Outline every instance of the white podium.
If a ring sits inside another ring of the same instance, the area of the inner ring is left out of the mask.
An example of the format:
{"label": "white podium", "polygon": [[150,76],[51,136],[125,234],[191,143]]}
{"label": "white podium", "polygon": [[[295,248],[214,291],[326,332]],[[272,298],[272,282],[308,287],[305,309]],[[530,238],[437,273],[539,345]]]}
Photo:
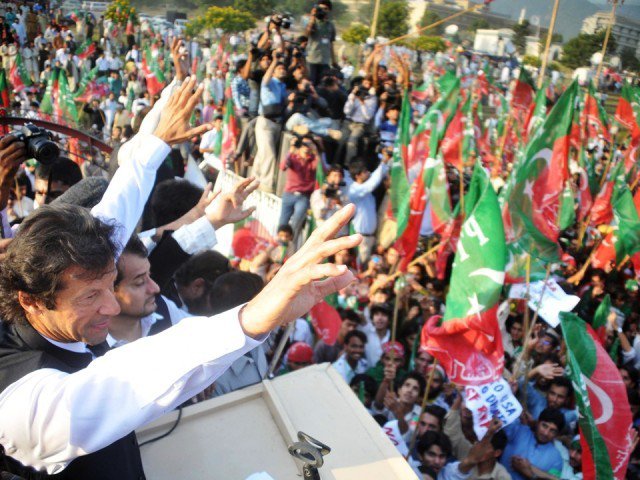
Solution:
{"label": "white podium", "polygon": [[[322,480],[417,480],[416,475],[361,404],[339,374],[328,363],[309,367],[184,409],[181,421],[169,436],[141,448],[145,471],[149,480],[181,479],[196,480],[243,480],[255,472],[266,472],[276,480],[288,480],[301,478],[301,464],[288,453],[288,446],[297,441],[297,432],[302,431],[332,448],[319,471]],[[170,429],[177,417],[177,412],[173,412],[139,430],[137,434],[140,443],[160,435]]]}

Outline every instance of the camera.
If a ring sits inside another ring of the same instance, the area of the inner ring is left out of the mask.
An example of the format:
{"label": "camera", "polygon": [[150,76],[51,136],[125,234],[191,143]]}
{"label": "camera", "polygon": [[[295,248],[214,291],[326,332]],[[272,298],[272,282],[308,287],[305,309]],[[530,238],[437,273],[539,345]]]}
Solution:
{"label": "camera", "polygon": [[51,164],[58,159],[60,151],[58,146],[51,140],[52,136],[50,132],[31,123],[27,123],[18,130],[11,132],[12,135],[25,144],[28,156],[36,160],[42,164],[47,165]]}
{"label": "camera", "polygon": [[365,89],[361,87],[357,87],[359,88],[355,91],[355,96],[361,99],[365,99],[368,95],[368,91]]}
{"label": "camera", "polygon": [[275,14],[271,16],[270,20],[273,24],[279,28],[286,29],[290,29],[292,22],[291,18],[289,16],[280,14]]}
{"label": "camera", "polygon": [[319,5],[320,4],[315,4],[312,9],[315,9],[315,17],[319,20],[323,20],[326,18],[327,14],[326,10]]}

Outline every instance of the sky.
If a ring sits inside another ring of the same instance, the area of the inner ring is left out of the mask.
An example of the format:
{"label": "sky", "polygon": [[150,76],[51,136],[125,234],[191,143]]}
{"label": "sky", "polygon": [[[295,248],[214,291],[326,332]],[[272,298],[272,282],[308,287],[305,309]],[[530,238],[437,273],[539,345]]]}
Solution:
{"label": "sky", "polygon": [[[556,31],[563,34],[565,41],[575,36],[579,33],[584,18],[598,11],[611,9],[611,4],[604,0],[560,0],[559,11],[556,26]],[[495,0],[491,5],[491,10],[497,13],[508,15],[514,18],[518,19],[522,8],[526,8],[526,18],[530,20],[532,16],[539,16],[542,27],[548,25],[550,21],[554,0]],[[640,0],[625,0],[623,5],[618,6],[618,12],[622,15],[640,20]]]}

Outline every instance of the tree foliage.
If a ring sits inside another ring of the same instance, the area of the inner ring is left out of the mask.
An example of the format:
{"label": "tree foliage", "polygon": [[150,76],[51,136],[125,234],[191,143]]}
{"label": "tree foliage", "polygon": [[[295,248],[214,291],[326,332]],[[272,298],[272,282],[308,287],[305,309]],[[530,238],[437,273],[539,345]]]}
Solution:
{"label": "tree foliage", "polygon": [[620,59],[622,63],[622,66],[624,69],[636,72],[640,71],[640,60],[636,57],[635,50],[629,47],[624,47],[620,54]]}
{"label": "tree foliage", "polygon": [[238,10],[249,12],[257,19],[261,19],[265,17],[273,12],[276,4],[275,0],[233,0],[233,7]]}
{"label": "tree foliage", "polygon": [[364,43],[370,35],[370,28],[360,23],[354,23],[342,33],[342,38],[345,42],[356,45]]}
{"label": "tree foliage", "polygon": [[530,35],[530,24],[528,20],[524,20],[523,22],[518,24],[513,27],[513,30],[515,34],[513,40],[514,45],[518,48],[519,51],[524,51],[526,45],[526,41],[525,37]]}
{"label": "tree foliage", "polygon": [[[426,9],[419,23],[419,26],[422,27],[429,25],[441,20],[441,18],[436,12]],[[426,31],[431,35],[441,35],[444,31],[444,25],[440,25]]]}
{"label": "tree foliage", "polygon": [[[591,57],[595,53],[601,51],[604,40],[605,32],[601,31],[592,34],[586,34],[582,33],[568,41],[563,48],[563,54],[560,62],[570,68],[575,68],[589,66]],[[615,51],[616,45],[616,41],[611,34],[607,48],[607,53],[611,53]]]}
{"label": "tree foliage", "polygon": [[486,29],[490,28],[490,26],[489,22],[485,19],[480,17],[473,20],[473,21],[470,25],[469,30],[474,32],[478,30],[479,29]]}
{"label": "tree foliage", "polygon": [[445,42],[442,37],[436,36],[420,36],[410,38],[398,43],[409,48],[420,51],[436,52],[440,52],[446,50],[446,46]]}
{"label": "tree foliage", "polygon": [[115,23],[123,26],[127,24],[130,17],[135,24],[138,24],[137,14],[135,8],[131,6],[129,0],[115,0],[108,4],[107,8],[104,14],[107,19],[111,20]]}
{"label": "tree foliage", "polygon": [[541,60],[539,57],[531,55],[524,55],[522,59],[522,63],[526,65],[530,65],[534,67],[539,68],[541,65]]}
{"label": "tree foliage", "polygon": [[409,29],[408,21],[409,15],[409,8],[408,3],[404,0],[397,0],[383,4],[380,8],[378,24],[378,34],[384,37],[391,38],[395,38],[403,35],[407,33]]}
{"label": "tree foliage", "polygon": [[255,19],[250,13],[230,7],[221,7],[213,6],[208,8],[204,14],[195,18],[187,24],[187,33],[193,35],[198,33],[206,29],[221,29],[227,33],[239,32],[253,28],[255,25]]}

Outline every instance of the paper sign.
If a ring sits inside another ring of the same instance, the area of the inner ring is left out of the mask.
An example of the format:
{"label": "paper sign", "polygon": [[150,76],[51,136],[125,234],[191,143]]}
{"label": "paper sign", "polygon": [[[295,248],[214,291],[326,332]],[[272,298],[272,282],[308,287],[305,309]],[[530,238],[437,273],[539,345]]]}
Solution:
{"label": "paper sign", "polygon": [[[558,326],[560,322],[559,317],[559,312],[569,312],[579,303],[580,298],[573,295],[567,295],[557,283],[554,279],[549,279],[546,283],[546,288],[544,287],[545,281],[530,282],[528,307],[534,310],[538,310],[539,316],[545,320],[550,326],[554,328]],[[523,299],[526,297],[526,284],[517,284],[512,286],[509,293],[509,297]]]}
{"label": "paper sign", "polygon": [[492,419],[496,417],[502,421],[503,427],[513,422],[518,420],[522,412],[522,407],[513,394],[509,385],[505,379],[501,379],[498,381],[480,386],[466,386],[464,392],[466,407],[473,413],[474,430],[479,440],[483,438]]}

